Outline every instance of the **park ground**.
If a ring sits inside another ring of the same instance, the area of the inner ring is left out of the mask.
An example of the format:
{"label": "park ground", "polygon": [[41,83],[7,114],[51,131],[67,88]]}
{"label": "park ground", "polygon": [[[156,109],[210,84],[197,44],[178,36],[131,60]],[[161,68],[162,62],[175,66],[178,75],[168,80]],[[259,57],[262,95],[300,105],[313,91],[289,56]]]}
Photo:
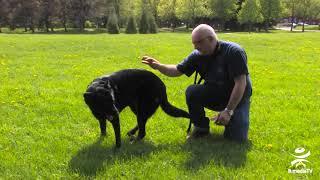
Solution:
{"label": "park ground", "polygon": [[[82,95],[89,83],[96,77],[126,68],[145,68],[157,74],[166,83],[169,101],[177,107],[186,109],[184,90],[193,82],[193,78],[182,77],[168,78],[140,63],[142,55],[150,55],[165,63],[177,64],[193,50],[189,33],[164,33],[143,35],[73,34],[0,34],[0,179],[24,179],[89,178],[108,179],[112,178],[133,179],[185,179],[189,178],[200,179],[204,178],[249,179],[294,179],[298,178],[319,179],[320,175],[320,110],[320,35],[316,32],[293,32],[273,31],[269,33],[219,33],[219,39],[239,43],[247,52],[249,69],[253,84],[253,92],[250,119],[249,142],[242,144],[227,141],[222,138],[223,128],[211,123],[211,136],[202,140],[187,142],[185,138],[188,120],[180,118],[176,119],[166,115],[160,108],[147,124],[147,135],[143,142],[130,144],[125,133],[136,124],[135,115],[127,108],[120,114],[123,145],[120,150],[114,150],[114,136],[112,126],[108,126],[108,137],[99,140],[99,129],[98,124],[83,101]],[[306,154],[309,150],[311,154],[307,159],[306,168],[314,170],[309,174],[294,174],[288,173],[297,148],[304,148]],[[207,116],[213,116],[215,112],[207,110]]]}

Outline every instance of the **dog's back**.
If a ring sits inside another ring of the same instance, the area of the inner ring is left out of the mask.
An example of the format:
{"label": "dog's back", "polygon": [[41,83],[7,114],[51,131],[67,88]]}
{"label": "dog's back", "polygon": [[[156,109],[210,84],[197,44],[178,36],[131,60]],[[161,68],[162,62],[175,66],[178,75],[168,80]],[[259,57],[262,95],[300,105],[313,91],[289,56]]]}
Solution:
{"label": "dog's back", "polygon": [[[158,101],[162,109],[169,115],[176,117],[184,117],[189,118],[189,114],[186,112],[173,106],[169,103],[167,98],[166,87],[160,78],[153,73],[149,71],[142,69],[125,69],[127,70],[122,70],[114,73],[107,77],[107,78],[111,79],[111,87],[114,83],[119,87],[116,87],[121,94],[125,94],[133,96],[137,98],[142,97],[150,97],[150,100],[153,99]],[[117,92],[115,94],[117,100]]]}

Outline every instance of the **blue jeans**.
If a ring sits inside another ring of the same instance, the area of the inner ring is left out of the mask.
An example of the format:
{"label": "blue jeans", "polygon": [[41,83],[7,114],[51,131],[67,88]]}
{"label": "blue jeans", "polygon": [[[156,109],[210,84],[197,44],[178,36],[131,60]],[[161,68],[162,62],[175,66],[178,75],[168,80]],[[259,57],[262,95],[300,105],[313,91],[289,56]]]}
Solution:
{"label": "blue jeans", "polygon": [[[226,107],[229,97],[221,97],[219,93],[216,88],[201,84],[202,85],[192,85],[187,88],[186,93],[186,99],[191,120],[196,128],[201,131],[209,131],[209,119],[205,115],[204,107],[216,111],[222,111]],[[248,139],[249,119],[250,100],[250,96],[241,101],[241,103],[237,106],[231,119],[228,125],[225,126],[224,137],[232,140],[241,141],[245,141]]]}

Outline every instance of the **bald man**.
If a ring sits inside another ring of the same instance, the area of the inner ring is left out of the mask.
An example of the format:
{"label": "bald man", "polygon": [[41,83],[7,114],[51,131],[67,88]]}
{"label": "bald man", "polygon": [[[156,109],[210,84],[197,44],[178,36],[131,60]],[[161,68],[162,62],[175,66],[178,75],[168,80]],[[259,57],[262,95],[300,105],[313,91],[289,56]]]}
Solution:
{"label": "bald man", "polygon": [[157,60],[148,56],[142,57],[142,63],[146,64],[155,69],[159,70],[161,73],[171,77],[176,77],[184,74],[189,77],[197,71],[204,80],[204,84],[198,84],[190,85],[186,91],[186,99],[191,121],[194,125],[193,131],[188,134],[187,138],[197,138],[209,135],[209,119],[205,115],[204,107],[219,112],[217,116],[210,118],[215,124],[225,126],[224,137],[233,140],[242,142],[248,140],[250,98],[252,93],[251,82],[249,75],[247,64],[247,57],[245,52],[239,45],[235,43],[218,40],[217,36],[214,30],[211,26],[205,24],[201,24],[192,31],[192,40],[195,50],[181,62],[177,65],[162,64]]}

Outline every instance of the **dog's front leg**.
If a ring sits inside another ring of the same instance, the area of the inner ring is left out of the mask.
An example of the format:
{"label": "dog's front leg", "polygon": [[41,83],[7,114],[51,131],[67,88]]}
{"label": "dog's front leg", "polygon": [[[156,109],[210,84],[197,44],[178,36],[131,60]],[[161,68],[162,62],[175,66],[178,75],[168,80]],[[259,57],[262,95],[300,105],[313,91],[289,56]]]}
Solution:
{"label": "dog's front leg", "polygon": [[100,128],[101,132],[101,136],[106,136],[106,119],[99,119]]}
{"label": "dog's front leg", "polygon": [[121,145],[121,141],[120,130],[120,126],[119,117],[115,117],[111,122],[114,130],[116,143],[116,146],[118,149]]}

